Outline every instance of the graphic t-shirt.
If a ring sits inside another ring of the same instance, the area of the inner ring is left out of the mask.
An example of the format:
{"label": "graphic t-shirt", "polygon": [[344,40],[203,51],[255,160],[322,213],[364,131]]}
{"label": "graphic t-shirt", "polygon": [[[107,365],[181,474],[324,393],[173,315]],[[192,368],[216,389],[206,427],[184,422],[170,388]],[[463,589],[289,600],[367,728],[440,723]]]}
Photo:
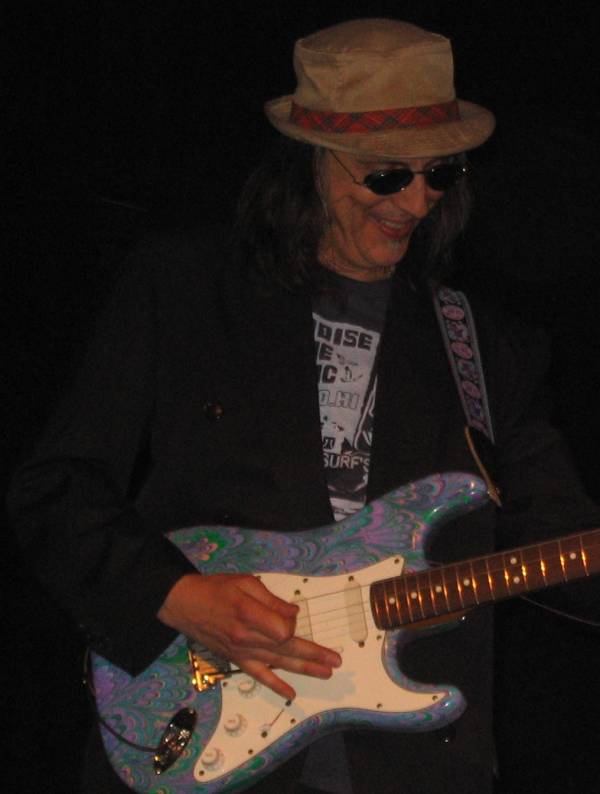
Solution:
{"label": "graphic t-shirt", "polygon": [[326,469],[331,503],[335,519],[339,521],[360,509],[365,503],[368,478],[377,380],[376,359],[390,287],[389,280],[366,283],[335,276],[338,292],[319,294],[313,304],[314,337],[316,342],[321,427],[324,465]]}
{"label": "graphic t-shirt", "polygon": [[[313,302],[313,314],[324,465],[326,469],[331,505],[336,520],[342,520],[361,508],[366,500],[377,379],[376,374],[376,359],[390,288],[389,281],[364,283],[334,276],[336,292],[317,295]],[[337,794],[348,794],[352,788],[343,738],[339,733],[317,740],[309,749],[302,776],[302,783]]]}

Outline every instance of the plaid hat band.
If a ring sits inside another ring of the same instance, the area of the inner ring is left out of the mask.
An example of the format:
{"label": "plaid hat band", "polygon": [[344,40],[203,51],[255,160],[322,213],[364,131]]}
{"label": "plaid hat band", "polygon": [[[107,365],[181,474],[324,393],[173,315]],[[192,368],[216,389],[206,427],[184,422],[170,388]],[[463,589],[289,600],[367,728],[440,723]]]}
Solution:
{"label": "plaid hat band", "polygon": [[453,100],[448,102],[417,107],[355,112],[312,111],[299,105],[293,100],[291,104],[290,121],[300,127],[330,133],[365,133],[391,130],[402,127],[424,127],[434,124],[460,120],[458,101]]}

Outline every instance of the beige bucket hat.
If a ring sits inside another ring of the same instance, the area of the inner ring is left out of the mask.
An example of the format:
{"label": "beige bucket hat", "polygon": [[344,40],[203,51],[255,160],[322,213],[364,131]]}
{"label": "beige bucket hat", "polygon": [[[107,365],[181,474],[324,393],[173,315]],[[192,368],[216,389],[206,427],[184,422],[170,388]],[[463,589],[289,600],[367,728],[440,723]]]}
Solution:
{"label": "beige bucket hat", "polygon": [[491,134],[496,123],[493,114],[481,106],[456,98],[451,43],[444,36],[426,31],[409,23],[386,19],[358,19],[336,25],[297,41],[294,50],[294,67],[297,78],[295,94],[268,101],[264,107],[268,120],[284,135],[313,144],[358,155],[384,156],[393,159],[444,156],[471,149],[483,143]]}

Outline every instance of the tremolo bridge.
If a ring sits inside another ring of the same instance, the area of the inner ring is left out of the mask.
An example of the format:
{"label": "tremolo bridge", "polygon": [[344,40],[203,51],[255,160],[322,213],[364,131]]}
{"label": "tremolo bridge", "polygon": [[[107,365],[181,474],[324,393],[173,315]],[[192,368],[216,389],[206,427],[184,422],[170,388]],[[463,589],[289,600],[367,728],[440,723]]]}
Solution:
{"label": "tremolo bridge", "polygon": [[240,671],[236,668],[232,669],[231,664],[227,661],[213,654],[207,649],[189,640],[188,645],[188,657],[190,662],[192,674],[192,684],[198,692],[203,692],[214,687],[221,681]]}

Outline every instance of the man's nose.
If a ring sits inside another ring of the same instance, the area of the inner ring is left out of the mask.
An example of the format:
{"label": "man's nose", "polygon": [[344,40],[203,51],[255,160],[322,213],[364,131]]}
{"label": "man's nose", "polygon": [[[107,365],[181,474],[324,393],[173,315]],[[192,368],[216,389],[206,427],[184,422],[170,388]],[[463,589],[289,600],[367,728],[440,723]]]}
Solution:
{"label": "man's nose", "polygon": [[414,217],[418,219],[424,218],[429,212],[435,201],[432,197],[430,191],[422,174],[415,174],[411,183],[403,190],[391,197],[396,205],[408,212]]}

